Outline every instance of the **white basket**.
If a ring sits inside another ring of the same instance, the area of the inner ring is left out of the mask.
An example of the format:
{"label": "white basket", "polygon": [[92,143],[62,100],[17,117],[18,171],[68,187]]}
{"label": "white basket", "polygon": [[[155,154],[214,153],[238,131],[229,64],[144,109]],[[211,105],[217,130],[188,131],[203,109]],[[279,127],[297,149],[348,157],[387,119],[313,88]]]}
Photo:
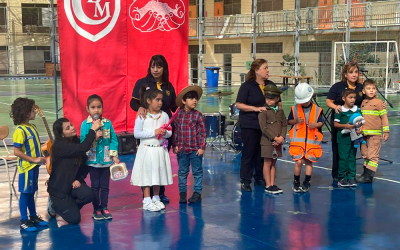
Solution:
{"label": "white basket", "polygon": [[122,163],[117,164],[113,164],[110,168],[110,176],[113,181],[116,181],[125,179],[128,175],[128,171],[126,167],[126,164],[121,162]]}

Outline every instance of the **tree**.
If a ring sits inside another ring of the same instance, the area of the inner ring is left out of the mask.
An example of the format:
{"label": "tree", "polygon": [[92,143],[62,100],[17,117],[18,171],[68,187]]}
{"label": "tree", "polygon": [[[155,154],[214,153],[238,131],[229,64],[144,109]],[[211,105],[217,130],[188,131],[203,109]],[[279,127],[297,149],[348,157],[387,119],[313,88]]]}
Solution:
{"label": "tree", "polygon": [[[295,55],[285,54],[282,56],[284,60],[285,61],[280,64],[283,66],[287,66],[287,68],[283,70],[283,73],[288,76],[294,76],[295,74]],[[300,69],[299,75],[301,76],[305,76],[306,74],[304,68],[305,67],[300,66]],[[298,64],[300,65],[300,63]]]}

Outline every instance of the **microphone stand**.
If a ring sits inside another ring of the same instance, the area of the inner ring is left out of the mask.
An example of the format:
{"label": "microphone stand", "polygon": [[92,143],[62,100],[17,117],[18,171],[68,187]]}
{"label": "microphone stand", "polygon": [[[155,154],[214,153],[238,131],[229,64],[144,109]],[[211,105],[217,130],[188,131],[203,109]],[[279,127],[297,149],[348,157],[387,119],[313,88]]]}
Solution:
{"label": "microphone stand", "polygon": [[[393,106],[387,99],[380,91],[376,85],[377,92],[381,95],[381,96],[389,105],[392,109],[393,107]],[[369,79],[367,75],[364,73],[369,71],[364,70],[361,70],[360,68],[360,73],[361,71],[366,80],[368,80]],[[379,157],[379,160],[385,161],[391,163],[392,165],[393,161]],[[356,160],[363,159],[362,157],[358,157],[360,158],[356,158]]]}

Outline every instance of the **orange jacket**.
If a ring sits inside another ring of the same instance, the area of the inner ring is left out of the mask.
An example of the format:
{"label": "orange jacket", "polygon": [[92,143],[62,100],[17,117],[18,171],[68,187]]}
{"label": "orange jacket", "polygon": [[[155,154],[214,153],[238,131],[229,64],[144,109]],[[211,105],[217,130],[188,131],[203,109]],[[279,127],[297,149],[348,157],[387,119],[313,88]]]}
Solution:
{"label": "orange jacket", "polygon": [[365,136],[370,135],[381,135],[383,131],[383,133],[389,133],[389,123],[386,109],[383,109],[383,101],[377,97],[372,98],[374,99],[364,99],[361,106],[361,113],[365,120],[365,124],[362,127],[362,131]]}
{"label": "orange jacket", "polygon": [[[292,156],[293,160],[299,160],[304,158],[312,162],[316,162],[322,155],[321,140],[322,142],[323,135],[319,129],[315,128],[311,129],[306,122],[305,115],[302,107],[299,103],[298,105],[292,106],[292,111],[294,119],[298,118],[302,118],[304,122],[300,124],[296,124],[290,129],[289,134],[290,141],[289,154]],[[308,123],[317,123],[318,119],[323,109],[314,104],[313,103],[310,111]]]}

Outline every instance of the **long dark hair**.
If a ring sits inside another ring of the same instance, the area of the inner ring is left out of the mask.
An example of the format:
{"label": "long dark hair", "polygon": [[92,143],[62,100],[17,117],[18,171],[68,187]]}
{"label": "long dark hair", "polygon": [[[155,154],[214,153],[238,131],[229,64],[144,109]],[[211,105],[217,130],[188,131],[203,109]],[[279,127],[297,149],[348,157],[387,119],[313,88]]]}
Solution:
{"label": "long dark hair", "polygon": [[30,115],[32,111],[33,106],[35,105],[35,101],[31,99],[25,98],[20,98],[22,97],[15,99],[11,107],[10,116],[13,120],[14,125],[18,125],[24,122]]}
{"label": "long dark hair", "polygon": [[155,88],[147,88],[149,87],[145,84],[140,88],[139,93],[140,99],[140,103],[143,108],[147,109],[149,108],[149,104],[147,103],[147,99],[152,100],[156,98],[158,94],[164,94],[159,89]]}
{"label": "long dark hair", "polygon": [[162,81],[164,85],[165,83],[168,88],[169,86],[169,73],[168,64],[164,56],[159,54],[158,55],[154,55],[150,60],[149,65],[147,72],[147,77],[153,77],[151,73],[151,67],[154,66],[158,66],[163,67]]}
{"label": "long dark hair", "polygon": [[265,63],[267,63],[267,60],[263,59],[255,59],[251,64],[249,72],[248,72],[246,77],[246,81],[253,80],[257,79],[256,78],[256,74],[255,71],[259,69]]}
{"label": "long dark hair", "polygon": [[[63,136],[63,123],[66,122],[70,122],[67,118],[63,117],[56,120],[53,125],[53,132],[55,139],[55,141],[60,140],[66,140]],[[77,143],[79,143],[79,138],[76,136],[75,135],[72,139],[72,142]]]}

